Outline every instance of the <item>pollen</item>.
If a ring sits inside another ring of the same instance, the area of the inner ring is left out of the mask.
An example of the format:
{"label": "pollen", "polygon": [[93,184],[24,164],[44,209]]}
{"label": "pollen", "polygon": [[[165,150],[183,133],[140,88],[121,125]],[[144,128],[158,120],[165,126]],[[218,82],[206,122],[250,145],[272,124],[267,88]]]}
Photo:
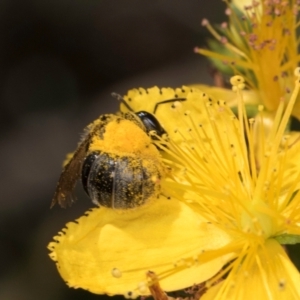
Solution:
{"label": "pollen", "polygon": [[141,294],[146,294],[148,290],[148,286],[146,282],[140,282],[138,285],[138,290],[139,290]]}
{"label": "pollen", "polygon": [[181,109],[182,105],[180,101],[175,101],[172,106],[172,108],[177,109]]}
{"label": "pollen", "polygon": [[240,89],[243,89],[244,87],[244,83],[245,81],[243,77],[238,75],[235,76],[234,76],[230,79],[230,83],[234,86]]}
{"label": "pollen", "polygon": [[116,278],[121,278],[122,276],[122,272],[117,268],[113,268],[111,272],[112,276]]}

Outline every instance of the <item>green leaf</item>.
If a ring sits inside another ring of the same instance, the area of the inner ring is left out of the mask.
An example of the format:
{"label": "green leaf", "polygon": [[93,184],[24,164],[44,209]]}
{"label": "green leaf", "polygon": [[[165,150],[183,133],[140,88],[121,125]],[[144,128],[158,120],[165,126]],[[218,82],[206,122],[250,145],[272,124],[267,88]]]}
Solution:
{"label": "green leaf", "polygon": [[285,234],[283,235],[282,235],[274,237],[274,239],[278,241],[281,244],[296,244],[300,243],[300,237],[299,235]]}

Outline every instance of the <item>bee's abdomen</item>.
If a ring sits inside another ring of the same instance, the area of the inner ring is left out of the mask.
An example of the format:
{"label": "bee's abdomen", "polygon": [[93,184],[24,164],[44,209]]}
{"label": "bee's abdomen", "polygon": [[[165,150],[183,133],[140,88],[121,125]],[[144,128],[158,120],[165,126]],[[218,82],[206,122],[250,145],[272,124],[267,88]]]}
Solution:
{"label": "bee's abdomen", "polygon": [[118,209],[128,209],[142,205],[151,197],[159,195],[160,186],[159,183],[161,176],[159,168],[150,159],[128,156],[120,156],[113,154],[96,151],[87,155],[82,168],[82,181],[84,189],[91,198],[93,202],[102,206]]}

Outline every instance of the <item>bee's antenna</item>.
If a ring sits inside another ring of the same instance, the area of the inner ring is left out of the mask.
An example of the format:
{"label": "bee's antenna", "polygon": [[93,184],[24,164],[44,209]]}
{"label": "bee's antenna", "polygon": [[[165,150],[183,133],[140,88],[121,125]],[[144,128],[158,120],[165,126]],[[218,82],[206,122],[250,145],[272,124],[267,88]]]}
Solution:
{"label": "bee's antenna", "polygon": [[112,95],[111,96],[115,98],[119,101],[124,104],[129,111],[134,112],[134,111],[125,100],[121,95],[114,92],[110,94]]}

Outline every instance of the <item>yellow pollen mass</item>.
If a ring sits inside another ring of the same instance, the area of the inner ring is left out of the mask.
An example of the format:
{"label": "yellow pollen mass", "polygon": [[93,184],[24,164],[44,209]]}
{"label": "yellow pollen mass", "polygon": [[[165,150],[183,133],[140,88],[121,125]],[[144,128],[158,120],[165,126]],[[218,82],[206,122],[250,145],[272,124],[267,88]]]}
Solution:
{"label": "yellow pollen mass", "polygon": [[89,150],[91,151],[100,150],[118,155],[124,155],[134,153],[134,155],[140,155],[143,157],[159,157],[159,153],[153,144],[149,136],[138,126],[130,120],[116,118],[115,120],[111,120],[104,128],[105,130],[102,138],[98,136],[94,137],[90,146]]}

